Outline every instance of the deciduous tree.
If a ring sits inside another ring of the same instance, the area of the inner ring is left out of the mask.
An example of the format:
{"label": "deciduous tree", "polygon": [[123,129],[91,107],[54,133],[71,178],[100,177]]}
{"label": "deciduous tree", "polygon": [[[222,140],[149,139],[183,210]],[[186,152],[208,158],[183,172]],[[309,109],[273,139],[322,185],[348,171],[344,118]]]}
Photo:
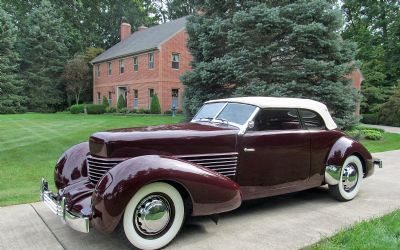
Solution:
{"label": "deciduous tree", "polygon": [[69,96],[73,96],[76,104],[79,104],[81,94],[88,88],[91,83],[89,79],[89,66],[83,55],[79,55],[68,61],[64,68],[62,76],[63,81],[64,79],[66,91]]}

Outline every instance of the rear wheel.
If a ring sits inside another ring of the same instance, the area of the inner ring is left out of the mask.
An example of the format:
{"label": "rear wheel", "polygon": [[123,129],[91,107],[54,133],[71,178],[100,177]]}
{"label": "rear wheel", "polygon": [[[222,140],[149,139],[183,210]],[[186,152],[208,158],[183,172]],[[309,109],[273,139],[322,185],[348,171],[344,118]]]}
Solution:
{"label": "rear wheel", "polygon": [[156,182],[142,187],[132,198],[129,202],[124,212],[123,225],[124,231],[127,238],[135,247],[142,249],[158,249],[163,247],[172,241],[179,231],[183,223],[185,214],[184,205],[181,195],[174,187],[166,183],[160,182]]}
{"label": "rear wheel", "polygon": [[344,163],[342,168],[341,173],[339,184],[335,185],[329,185],[329,189],[331,193],[334,198],[340,201],[348,201],[353,199],[357,194],[360,188],[363,178],[363,171],[362,164],[360,160],[357,156],[352,155],[347,158]]}

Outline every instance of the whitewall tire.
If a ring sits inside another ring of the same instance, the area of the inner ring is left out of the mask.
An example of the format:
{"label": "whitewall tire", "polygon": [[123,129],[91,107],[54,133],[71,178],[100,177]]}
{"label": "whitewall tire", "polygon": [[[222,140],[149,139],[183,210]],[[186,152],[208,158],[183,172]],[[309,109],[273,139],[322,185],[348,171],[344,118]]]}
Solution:
{"label": "whitewall tire", "polygon": [[335,185],[329,185],[329,189],[331,193],[334,198],[340,201],[349,201],[353,199],[358,193],[363,179],[363,169],[361,160],[357,156],[351,155],[345,161],[342,167],[339,184]]}
{"label": "whitewall tire", "polygon": [[178,233],[183,223],[185,215],[184,203],[180,194],[172,185],[161,182],[155,182],[142,187],[131,199],[125,209],[123,220],[123,226],[125,235],[130,242],[136,247],[140,249],[158,249],[164,247],[173,240]]}

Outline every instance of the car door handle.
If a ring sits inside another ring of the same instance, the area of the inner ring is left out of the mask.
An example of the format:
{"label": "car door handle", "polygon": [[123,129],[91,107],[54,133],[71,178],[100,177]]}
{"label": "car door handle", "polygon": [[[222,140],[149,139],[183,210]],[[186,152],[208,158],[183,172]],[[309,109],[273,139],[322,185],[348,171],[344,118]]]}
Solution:
{"label": "car door handle", "polygon": [[244,148],[244,152],[255,152],[255,149],[253,148]]}

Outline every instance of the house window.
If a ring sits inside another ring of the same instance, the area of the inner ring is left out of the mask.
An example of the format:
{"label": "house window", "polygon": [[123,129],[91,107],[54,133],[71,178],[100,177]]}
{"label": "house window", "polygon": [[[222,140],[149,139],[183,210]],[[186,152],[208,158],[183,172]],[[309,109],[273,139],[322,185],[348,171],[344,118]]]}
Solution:
{"label": "house window", "polygon": [[111,68],[111,64],[113,63],[109,62],[108,63],[108,75],[111,75],[112,71]]}
{"label": "house window", "polygon": [[153,53],[149,53],[148,56],[148,67],[149,69],[153,69],[154,67],[154,55]]}
{"label": "house window", "polygon": [[134,71],[138,71],[138,57],[133,57],[133,67]]}
{"label": "house window", "polygon": [[102,100],[101,99],[101,94],[99,91],[97,94],[98,104],[101,104]]}
{"label": "house window", "polygon": [[100,64],[97,64],[97,76],[99,79],[100,76],[100,72],[101,74],[100,69]]}
{"label": "house window", "polygon": [[172,56],[172,63],[171,67],[174,69],[179,69],[180,59],[180,54],[176,53],[173,53]]}
{"label": "house window", "polygon": [[125,65],[125,60],[124,59],[120,59],[119,62],[120,70],[120,74],[123,74],[124,73]]}
{"label": "house window", "polygon": [[179,105],[179,89],[172,89],[172,97],[171,108],[178,109]]}
{"label": "house window", "polygon": [[139,105],[138,98],[138,91],[139,90],[135,89],[133,91],[133,98],[134,96],[133,101],[133,107],[136,111],[137,110]]}
{"label": "house window", "polygon": [[112,92],[110,92],[112,91],[108,92],[108,98],[109,106],[112,106]]}
{"label": "house window", "polygon": [[148,97],[149,103],[148,108],[150,109],[153,96],[154,96],[154,89],[149,89],[149,93]]}

